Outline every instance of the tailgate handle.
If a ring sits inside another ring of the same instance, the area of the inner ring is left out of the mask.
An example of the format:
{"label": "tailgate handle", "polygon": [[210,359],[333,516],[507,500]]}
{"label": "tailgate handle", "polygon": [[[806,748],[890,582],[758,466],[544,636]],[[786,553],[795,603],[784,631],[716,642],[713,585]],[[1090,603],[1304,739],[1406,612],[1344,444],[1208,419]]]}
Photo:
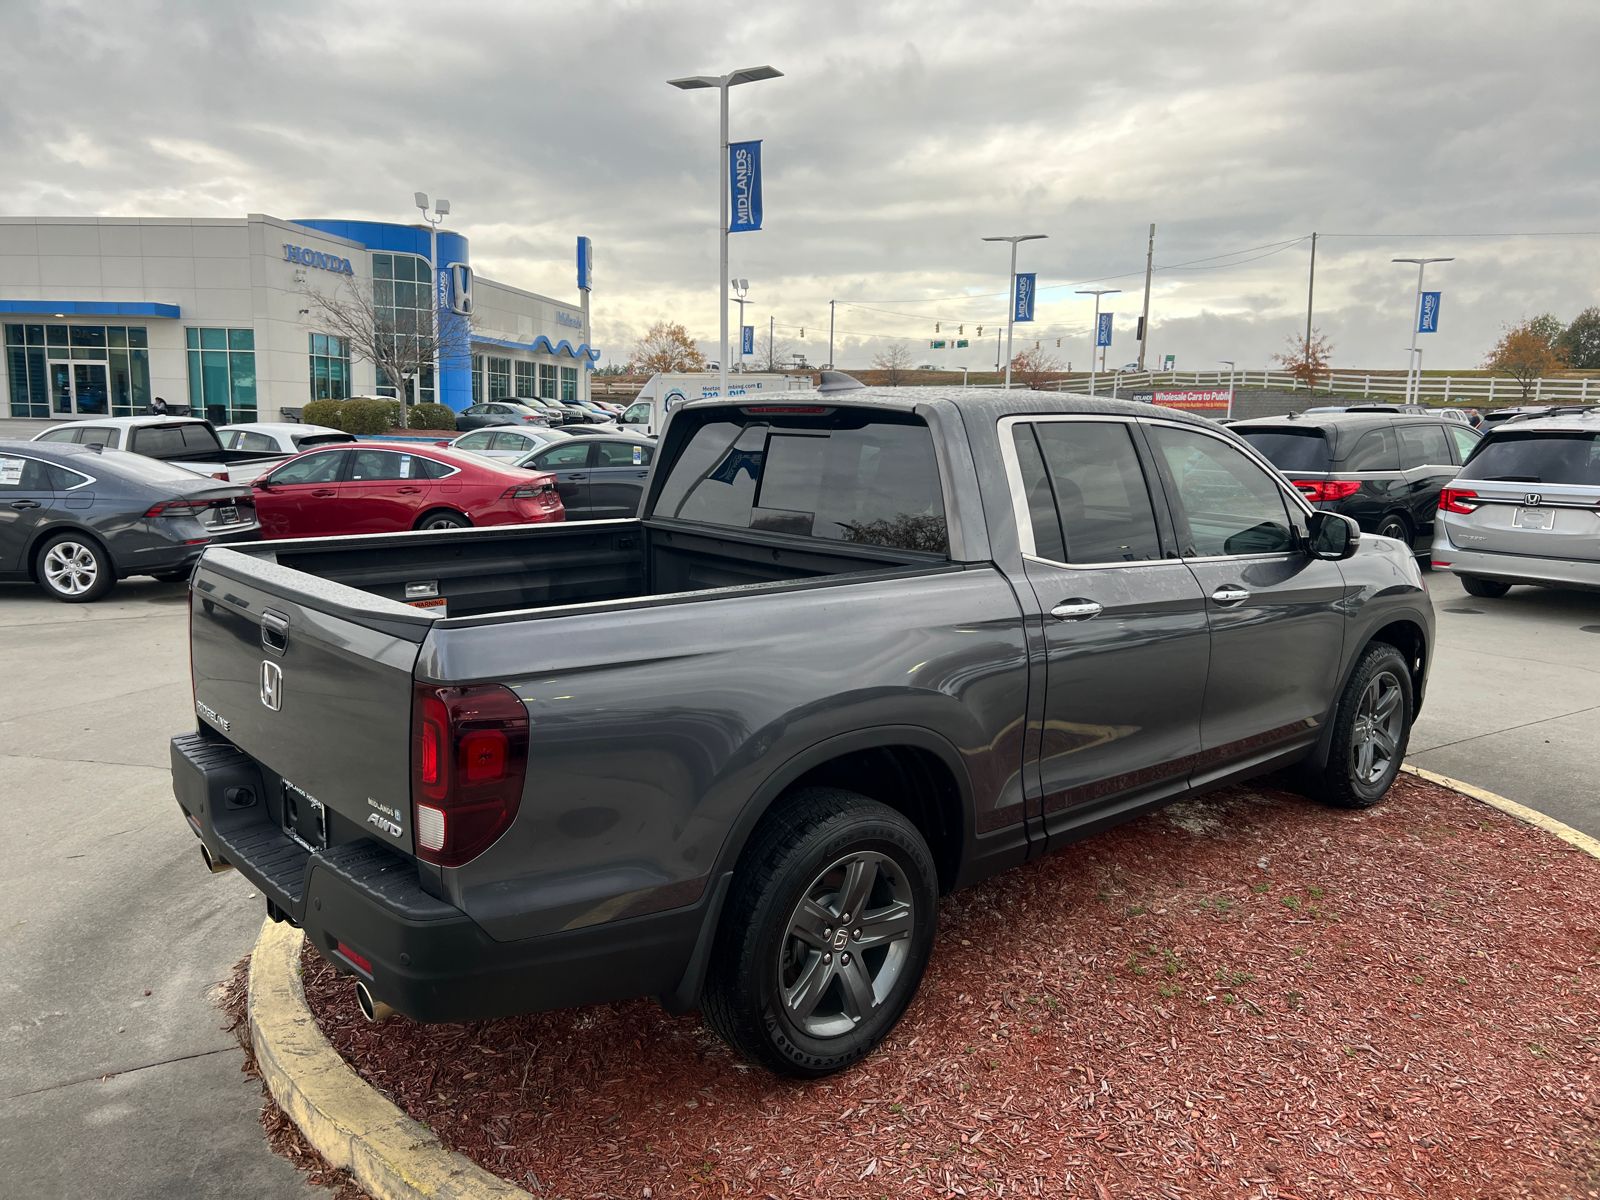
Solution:
{"label": "tailgate handle", "polygon": [[261,619],[261,641],[264,648],[273,653],[283,655],[287,650],[289,621],[287,617],[272,610],[264,610]]}

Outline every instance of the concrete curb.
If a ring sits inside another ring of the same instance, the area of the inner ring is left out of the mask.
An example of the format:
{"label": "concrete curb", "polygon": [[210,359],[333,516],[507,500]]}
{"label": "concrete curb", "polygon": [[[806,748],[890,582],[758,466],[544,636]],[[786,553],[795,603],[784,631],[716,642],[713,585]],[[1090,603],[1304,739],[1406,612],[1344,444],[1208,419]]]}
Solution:
{"label": "concrete curb", "polygon": [[483,1170],[462,1155],[446,1149],[427,1127],[413,1120],[363,1080],[340,1057],[319,1030],[307,1006],[300,975],[300,957],[304,936],[300,930],[268,920],[264,923],[250,963],[248,1011],[250,1032],[257,1063],[272,1095],[319,1153],[335,1166],[348,1170],[360,1186],[377,1200],[513,1200],[531,1200],[530,1194]]}
{"label": "concrete curb", "polygon": [[1600,860],[1600,841],[1544,814],[1501,796],[1470,784],[1406,764],[1401,769],[1405,772],[1460,792],[1541,829],[1595,858]]}

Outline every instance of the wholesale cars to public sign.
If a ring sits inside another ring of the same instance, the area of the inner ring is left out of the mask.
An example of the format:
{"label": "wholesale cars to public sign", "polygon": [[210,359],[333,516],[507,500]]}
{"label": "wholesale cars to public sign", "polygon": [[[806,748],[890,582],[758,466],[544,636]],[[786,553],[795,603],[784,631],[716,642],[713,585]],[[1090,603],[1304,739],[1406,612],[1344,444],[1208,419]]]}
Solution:
{"label": "wholesale cars to public sign", "polygon": [[1175,389],[1136,393],[1134,398],[1138,401],[1152,403],[1157,406],[1177,409],[1213,419],[1225,419],[1230,417],[1233,393],[1232,389]]}

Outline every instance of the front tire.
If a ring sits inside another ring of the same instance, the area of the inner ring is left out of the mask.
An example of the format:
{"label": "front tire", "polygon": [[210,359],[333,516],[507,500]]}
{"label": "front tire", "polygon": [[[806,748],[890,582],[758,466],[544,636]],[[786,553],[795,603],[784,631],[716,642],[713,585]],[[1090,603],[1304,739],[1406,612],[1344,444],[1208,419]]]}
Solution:
{"label": "front tire", "polygon": [[1458,576],[1465,591],[1474,596],[1485,598],[1500,598],[1507,594],[1512,584],[1507,582],[1466,575]]}
{"label": "front tire", "polygon": [[1327,765],[1312,783],[1317,798],[1330,805],[1353,809],[1369,808],[1381,800],[1395,780],[1407,749],[1414,709],[1411,675],[1407,661],[1397,648],[1384,643],[1374,643],[1364,652],[1345,689],[1337,711]]}
{"label": "front tire", "polygon": [[705,1019],[737,1053],[777,1073],[799,1078],[819,1078],[845,1068],[870,1052],[892,1029],[915,994],[930,957],[936,925],[937,873],[927,844],[909,820],[889,807],[840,788],[810,788],[792,797],[754,832],[727,900],[702,999]]}
{"label": "front tire", "polygon": [[84,603],[97,601],[116,583],[114,567],[107,552],[93,539],[81,534],[65,533],[51,538],[40,548],[36,562],[36,580],[46,593],[63,602]]}

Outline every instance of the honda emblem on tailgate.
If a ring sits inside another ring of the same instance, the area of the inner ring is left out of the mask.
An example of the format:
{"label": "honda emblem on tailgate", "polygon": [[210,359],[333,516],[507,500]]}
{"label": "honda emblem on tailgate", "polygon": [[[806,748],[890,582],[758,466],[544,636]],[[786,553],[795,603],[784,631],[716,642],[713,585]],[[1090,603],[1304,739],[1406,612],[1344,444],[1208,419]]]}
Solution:
{"label": "honda emblem on tailgate", "polygon": [[1527,506],[1538,506],[1542,500],[1542,494],[1531,493],[1525,495],[1525,502]]}
{"label": "honda emblem on tailgate", "polygon": [[262,660],[260,674],[260,697],[262,704],[270,710],[277,711],[281,710],[282,694],[282,670],[277,664],[269,660]]}

